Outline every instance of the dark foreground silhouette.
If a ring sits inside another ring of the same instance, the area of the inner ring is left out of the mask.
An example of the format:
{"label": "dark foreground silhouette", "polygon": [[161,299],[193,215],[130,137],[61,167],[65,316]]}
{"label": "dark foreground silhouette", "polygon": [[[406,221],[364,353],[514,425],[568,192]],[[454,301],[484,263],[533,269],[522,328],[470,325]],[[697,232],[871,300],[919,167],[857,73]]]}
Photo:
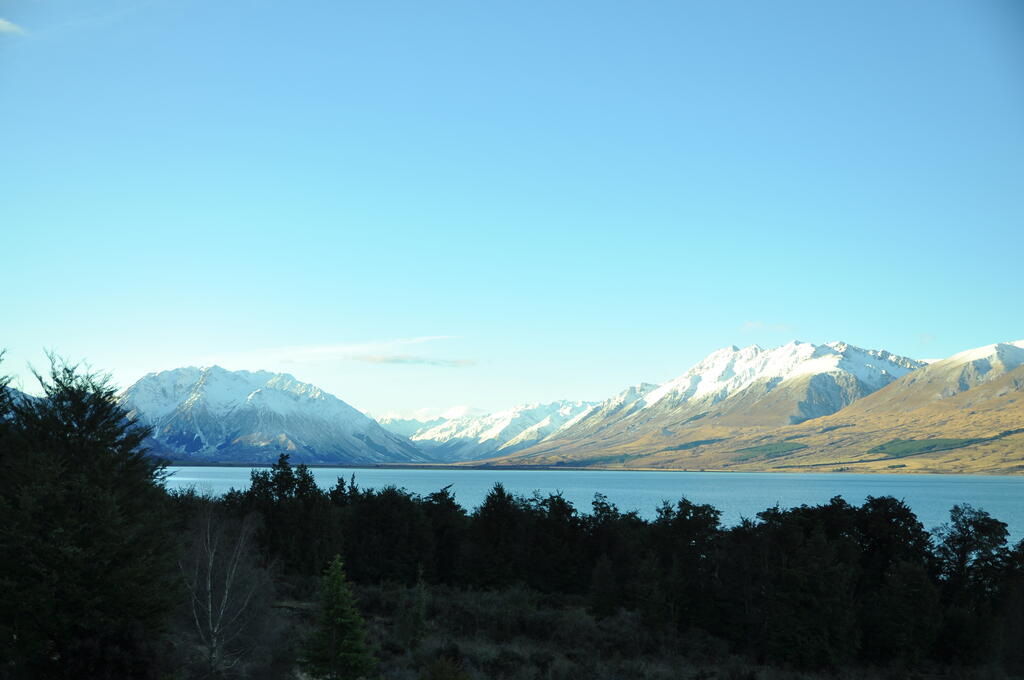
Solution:
{"label": "dark foreground silhouette", "polygon": [[422,497],[394,487],[367,490],[341,478],[331,490],[319,489],[305,466],[291,466],[285,454],[272,469],[252,472],[252,487],[217,498],[163,489],[163,466],[141,448],[147,433],[125,419],[106,380],[56,362],[43,383],[45,398],[13,402],[0,389],[0,678],[94,678],[305,677],[470,678],[606,678],[1017,677],[1024,669],[1024,542],[1009,548],[1005,524],[966,504],[953,507],[948,523],[928,533],[905,504],[891,497],[870,498],[858,508],[837,497],[822,505],[768,509],[735,527],[722,527],[718,509],[684,500],[662,506],[652,521],[620,510],[598,493],[585,514],[559,495],[519,497],[496,485],[478,509],[460,508],[447,488]]}

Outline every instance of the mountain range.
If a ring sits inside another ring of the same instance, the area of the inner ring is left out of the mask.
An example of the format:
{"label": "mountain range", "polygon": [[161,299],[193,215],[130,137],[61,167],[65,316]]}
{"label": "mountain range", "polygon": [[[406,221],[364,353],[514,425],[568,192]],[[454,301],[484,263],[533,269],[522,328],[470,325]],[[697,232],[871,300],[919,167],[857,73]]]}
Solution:
{"label": "mountain range", "polygon": [[557,401],[547,404],[528,404],[489,414],[464,416],[427,422],[409,436],[412,441],[436,460],[448,462],[474,460],[512,453],[543,441],[555,433],[569,426],[591,409],[595,404],[588,402]]}
{"label": "mountain range", "polygon": [[[586,433],[566,431],[532,448],[489,462],[493,464],[567,465],[663,469],[831,471],[1024,472],[1024,341],[995,344],[963,352],[929,364],[871,352],[873,372],[853,376],[836,354],[825,354],[835,365],[830,371],[806,373],[800,365],[786,375],[754,380],[748,387],[725,394],[718,390],[710,400],[697,392],[674,407],[651,408],[651,401],[672,381],[649,393],[624,415],[600,421]],[[827,346],[847,359],[864,351],[834,343]],[[789,346],[769,351],[790,354]]]}
{"label": "mountain range", "polygon": [[712,470],[800,470],[1024,472],[1024,341],[987,345],[930,363],[837,342],[819,345],[795,341],[777,348],[727,347],[712,353],[677,378],[658,384],[638,383],[601,402],[569,401],[523,405],[488,414],[463,410],[428,419],[386,417],[377,422],[339,399],[289,375],[208,368],[184,368],[147,375],[122,393],[121,404],[136,418],[154,428],[151,449],[180,462],[266,462],[287,451],[297,461],[328,464],[418,464],[425,463]]}

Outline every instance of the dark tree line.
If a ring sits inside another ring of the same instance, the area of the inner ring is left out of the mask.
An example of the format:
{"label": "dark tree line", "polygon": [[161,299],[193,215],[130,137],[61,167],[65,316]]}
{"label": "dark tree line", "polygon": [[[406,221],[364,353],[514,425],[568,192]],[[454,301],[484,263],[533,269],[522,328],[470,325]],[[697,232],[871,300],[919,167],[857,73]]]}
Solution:
{"label": "dark tree line", "polygon": [[[273,600],[310,602],[327,565],[356,584],[396,584],[487,590],[525,588],[550,598],[585,603],[598,618],[634,611],[649,629],[663,636],[705,635],[725,642],[733,652],[767,664],[823,669],[854,665],[912,667],[922,664],[971,666],[996,662],[1012,672],[1024,671],[1020,630],[1024,629],[1024,542],[1008,546],[1006,524],[969,505],[953,506],[948,523],[929,534],[905,504],[892,497],[870,498],[857,507],[838,497],[823,505],[768,509],[734,527],[723,527],[719,510],[684,499],[662,505],[651,520],[623,511],[599,493],[584,514],[559,494],[519,496],[496,484],[479,507],[467,512],[447,488],[422,496],[391,486],[374,491],[342,478],[330,489],[319,488],[305,465],[291,466],[286,454],[270,469],[253,471],[250,488],[217,498],[164,490],[164,467],[141,448],[147,432],[125,419],[106,380],[57,362],[42,380],[45,398],[14,402],[0,390],[0,677],[155,677],[173,659],[186,659],[199,677],[223,676],[281,632],[260,627]],[[416,640],[418,622],[411,621],[407,637]]]}
{"label": "dark tree line", "polygon": [[251,489],[231,492],[221,502],[236,514],[257,513],[264,521],[257,538],[267,558],[279,559],[289,574],[314,576],[333,553],[343,555],[350,578],[357,583],[396,582],[413,585],[421,573],[426,582],[484,589],[522,586],[548,594],[586,596],[595,614],[608,615],[621,608],[640,612],[649,626],[666,631],[701,631],[729,641],[735,650],[766,662],[816,669],[851,664],[887,665],[925,661],[970,665],[998,658],[1011,665],[1021,663],[1017,634],[1024,595],[1024,542],[1008,547],[1006,524],[967,504],[953,507],[949,522],[929,535],[906,503],[891,497],[870,497],[858,507],[838,497],[823,505],[769,509],[733,528],[722,527],[719,510],[684,499],[662,505],[652,521],[622,510],[597,493],[589,513],[581,513],[559,494],[521,497],[496,484],[479,507],[469,513],[457,504],[448,488],[422,497],[399,488],[365,489],[341,478],[332,489],[319,490],[306,466],[291,467],[284,455],[270,471],[253,471]]}

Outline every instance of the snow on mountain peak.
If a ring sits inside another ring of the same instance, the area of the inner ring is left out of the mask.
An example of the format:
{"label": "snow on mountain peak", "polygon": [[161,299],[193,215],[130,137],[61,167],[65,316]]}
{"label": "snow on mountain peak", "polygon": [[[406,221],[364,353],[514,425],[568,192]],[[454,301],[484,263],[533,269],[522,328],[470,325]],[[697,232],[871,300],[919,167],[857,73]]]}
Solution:
{"label": "snow on mountain peak", "polygon": [[321,411],[330,410],[351,419],[357,411],[343,402],[313,385],[299,381],[290,374],[261,371],[229,371],[219,366],[189,367],[148,374],[126,390],[123,396],[132,407],[152,422],[166,416],[181,408],[203,407],[212,415],[224,415],[245,404],[285,413],[308,409],[312,406]]}
{"label": "snow on mountain peak", "polygon": [[1005,366],[1006,370],[1011,370],[1024,363],[1024,340],[1008,342],[995,343],[963,351],[953,355],[941,361],[941,363],[952,365],[961,364],[977,361],[997,359]]}
{"label": "snow on mountain peak", "polygon": [[121,394],[120,402],[138,421],[153,428],[156,441],[174,455],[223,458],[238,454],[251,460],[277,456],[274,451],[288,451],[300,459],[318,462],[420,460],[422,455],[405,439],[382,429],[378,424],[343,401],[313,385],[301,382],[289,374],[260,371],[229,371],[217,366],[200,368],[190,367],[148,374]]}
{"label": "snow on mountain peak", "polygon": [[465,460],[477,458],[502,450],[522,448],[545,438],[593,406],[591,402],[575,401],[558,401],[547,404],[530,403],[483,415],[465,415],[449,419],[434,426],[416,432],[410,437],[414,442],[429,449],[437,456],[451,460]]}
{"label": "snow on mountain peak", "polygon": [[756,345],[740,348],[733,346],[715,351],[682,375],[661,385],[646,395],[644,408],[650,407],[668,397],[672,399],[673,403],[706,398],[721,400],[744,389],[759,380],[770,380],[779,383],[801,376],[840,371],[851,374],[872,390],[877,389],[924,364],[880,350],[865,350],[840,341],[820,345],[794,340],[780,347],[766,350]]}

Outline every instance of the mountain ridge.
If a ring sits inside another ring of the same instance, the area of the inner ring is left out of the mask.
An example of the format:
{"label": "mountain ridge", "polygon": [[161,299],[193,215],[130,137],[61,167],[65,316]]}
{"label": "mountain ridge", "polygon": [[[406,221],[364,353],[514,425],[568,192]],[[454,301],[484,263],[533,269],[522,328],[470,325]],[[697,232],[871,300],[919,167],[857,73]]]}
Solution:
{"label": "mountain ridge", "polygon": [[743,348],[733,346],[716,350],[679,376],[652,388],[635,386],[603,402],[598,409],[603,415],[583,418],[578,426],[560,431],[523,455],[533,455],[547,449],[596,448],[625,443],[659,431],[675,434],[680,430],[713,422],[717,425],[742,423],[766,426],[795,423],[833,413],[901,376],[923,367],[923,363],[881,350],[866,350],[841,342],[819,345],[794,341],[768,351],[756,345]]}
{"label": "mountain ridge", "polygon": [[560,400],[545,404],[529,403],[483,415],[469,415],[448,419],[437,425],[419,430],[411,436],[411,441],[422,447],[433,457],[442,461],[462,461],[479,460],[499,452],[508,453],[541,441],[590,407],[590,402]]}
{"label": "mountain ridge", "polygon": [[634,432],[632,439],[605,439],[598,448],[593,442],[547,443],[491,463],[678,469],[823,471],[837,469],[873,472],[911,471],[934,472],[1024,472],[1024,341],[984,345],[917,368],[832,413],[800,422],[758,427],[731,417],[704,418],[671,432]]}
{"label": "mountain ridge", "polygon": [[343,401],[311,384],[301,382],[288,374],[263,371],[229,371],[218,366],[188,367],[148,374],[124,391],[118,400],[129,416],[154,430],[150,445],[157,452],[181,460],[201,462],[267,462],[286,452],[299,462],[332,463],[426,462],[427,457],[406,439],[387,431],[374,421]]}

